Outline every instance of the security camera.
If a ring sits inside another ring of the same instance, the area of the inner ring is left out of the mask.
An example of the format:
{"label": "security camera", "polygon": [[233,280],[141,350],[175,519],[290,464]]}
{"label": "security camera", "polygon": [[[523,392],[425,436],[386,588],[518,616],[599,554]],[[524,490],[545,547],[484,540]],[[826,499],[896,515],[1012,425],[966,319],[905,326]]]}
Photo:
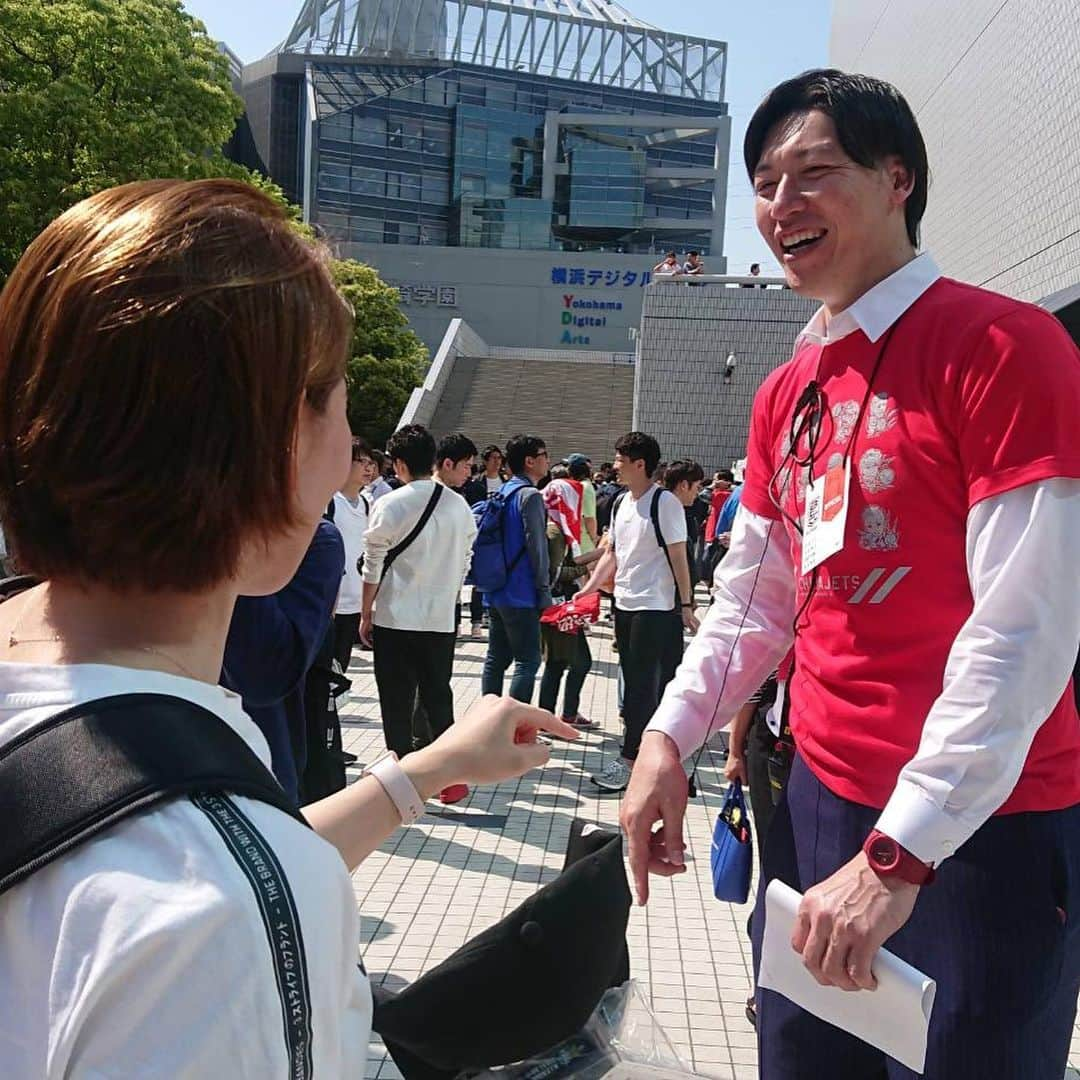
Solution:
{"label": "security camera", "polygon": [[723,377],[725,381],[729,381],[733,376],[736,366],[736,358],[734,353],[729,353],[725,362]]}

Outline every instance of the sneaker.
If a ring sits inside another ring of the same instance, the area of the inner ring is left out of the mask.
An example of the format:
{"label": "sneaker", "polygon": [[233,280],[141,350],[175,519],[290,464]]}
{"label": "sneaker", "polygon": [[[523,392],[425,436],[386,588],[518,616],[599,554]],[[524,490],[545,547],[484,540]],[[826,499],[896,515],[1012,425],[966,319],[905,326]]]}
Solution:
{"label": "sneaker", "polygon": [[631,770],[629,765],[619,756],[610,761],[604,770],[600,773],[591,777],[591,781],[603,790],[611,792],[620,792],[625,790],[628,784]]}
{"label": "sneaker", "polygon": [[482,624],[477,623],[471,623],[470,628],[470,638],[478,638],[482,636],[483,632]]}
{"label": "sneaker", "polygon": [[453,804],[461,801],[467,797],[469,793],[469,789],[467,785],[463,784],[453,784],[442,790],[440,794],[440,801],[445,805]]}
{"label": "sneaker", "polygon": [[563,717],[564,722],[579,730],[589,730],[597,728],[599,724],[584,717],[579,714],[573,717]]}

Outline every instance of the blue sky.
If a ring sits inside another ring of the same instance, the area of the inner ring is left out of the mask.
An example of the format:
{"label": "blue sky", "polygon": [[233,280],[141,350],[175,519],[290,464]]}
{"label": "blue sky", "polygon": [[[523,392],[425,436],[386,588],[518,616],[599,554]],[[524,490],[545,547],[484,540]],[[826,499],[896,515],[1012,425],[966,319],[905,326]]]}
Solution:
{"label": "blue sky", "polygon": [[[723,40],[729,44],[727,97],[733,125],[725,249],[732,272],[744,271],[751,261],[761,261],[765,273],[780,271],[754,228],[750,190],[741,163],[741,142],[746,123],[765,91],[785,77],[827,63],[830,9],[830,0],[664,0],[619,0],[633,15],[666,29]],[[205,22],[210,33],[230,46],[243,60],[250,61],[267,54],[285,37],[302,5],[302,0],[185,0],[186,9]]]}

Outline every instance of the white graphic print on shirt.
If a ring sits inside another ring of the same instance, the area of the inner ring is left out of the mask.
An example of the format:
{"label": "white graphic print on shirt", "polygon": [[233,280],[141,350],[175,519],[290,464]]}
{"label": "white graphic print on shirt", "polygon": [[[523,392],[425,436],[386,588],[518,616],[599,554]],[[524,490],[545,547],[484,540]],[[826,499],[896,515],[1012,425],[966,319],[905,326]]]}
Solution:
{"label": "white graphic print on shirt", "polygon": [[893,466],[894,458],[877,448],[871,448],[866,451],[859,460],[858,470],[859,478],[863,488],[867,493],[876,494],[886,490],[894,485],[896,478],[896,474]]}

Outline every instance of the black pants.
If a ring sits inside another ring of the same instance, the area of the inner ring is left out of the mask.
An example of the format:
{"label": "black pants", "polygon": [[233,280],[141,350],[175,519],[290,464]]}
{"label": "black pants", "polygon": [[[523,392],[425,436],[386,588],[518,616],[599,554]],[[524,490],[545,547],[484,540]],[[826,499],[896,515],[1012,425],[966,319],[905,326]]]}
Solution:
{"label": "black pants", "polygon": [[474,586],[471,591],[470,606],[470,620],[473,625],[478,626],[481,624],[484,612],[483,595],[478,588]]}
{"label": "black pants", "polygon": [[628,612],[615,608],[615,635],[619,651],[619,660],[624,682],[624,706],[625,733],[622,754],[624,759],[632,761],[636,759],[644,730],[659,705],[664,689],[674,676],[683,655],[683,630],[680,611],[642,611]]}
{"label": "black pants", "polygon": [[555,714],[560,684],[565,671],[566,679],[561,717],[570,721],[579,714],[580,694],[586,677],[592,667],[592,658],[586,634],[582,631],[574,635],[574,649],[572,661],[546,659],[539,694],[539,707]]}
{"label": "black pants", "polygon": [[353,647],[359,642],[359,629],[361,618],[360,612],[353,614],[339,614],[334,616],[334,642],[333,655],[340,665],[343,673],[348,672]]}
{"label": "black pants", "polygon": [[435,739],[453,724],[453,699],[451,680],[455,641],[455,633],[389,629],[376,626],[374,630],[374,669],[387,748],[403,757],[412,750],[412,724],[417,695],[426,712],[431,732]]}
{"label": "black pants", "polygon": [[764,865],[764,848],[776,806],[771,787],[769,771],[769,758],[777,741],[765,721],[763,708],[758,708],[751,723],[747,736],[745,752],[746,767],[749,781],[749,792],[760,865]]}

